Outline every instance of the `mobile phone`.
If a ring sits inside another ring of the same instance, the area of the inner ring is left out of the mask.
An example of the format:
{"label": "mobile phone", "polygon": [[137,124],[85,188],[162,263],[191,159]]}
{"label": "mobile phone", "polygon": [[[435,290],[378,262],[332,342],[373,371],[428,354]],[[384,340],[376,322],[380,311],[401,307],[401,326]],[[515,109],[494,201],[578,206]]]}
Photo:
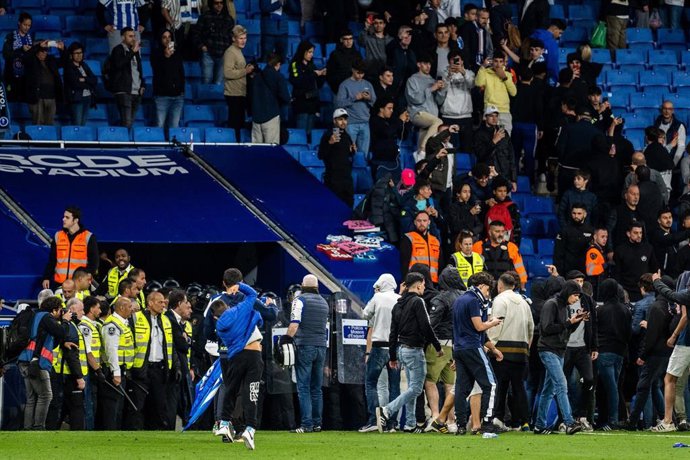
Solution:
{"label": "mobile phone", "polygon": [[57,41],[55,40],[50,40],[47,42],[47,46],[49,47],[53,47],[53,48],[57,47]]}
{"label": "mobile phone", "polygon": [[443,76],[437,76],[436,79],[437,81],[441,81],[443,80]]}
{"label": "mobile phone", "polygon": [[168,49],[172,51],[176,50],[175,49],[175,45],[174,41],[171,41],[168,45]]}
{"label": "mobile phone", "polygon": [[497,318],[500,320],[503,321],[505,318],[505,316],[501,316]]}

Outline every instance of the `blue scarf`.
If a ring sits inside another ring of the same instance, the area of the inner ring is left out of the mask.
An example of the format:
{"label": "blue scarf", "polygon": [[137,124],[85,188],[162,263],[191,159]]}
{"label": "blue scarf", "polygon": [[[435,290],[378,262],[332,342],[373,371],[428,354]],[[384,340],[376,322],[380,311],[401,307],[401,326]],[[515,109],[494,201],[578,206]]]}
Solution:
{"label": "blue scarf", "polygon": [[26,35],[22,36],[16,29],[13,33],[13,51],[21,50],[13,60],[12,62],[13,70],[13,74],[16,79],[24,75],[24,68],[22,60],[23,54],[24,56],[23,46],[29,45],[30,47],[33,44],[31,35],[27,33]]}

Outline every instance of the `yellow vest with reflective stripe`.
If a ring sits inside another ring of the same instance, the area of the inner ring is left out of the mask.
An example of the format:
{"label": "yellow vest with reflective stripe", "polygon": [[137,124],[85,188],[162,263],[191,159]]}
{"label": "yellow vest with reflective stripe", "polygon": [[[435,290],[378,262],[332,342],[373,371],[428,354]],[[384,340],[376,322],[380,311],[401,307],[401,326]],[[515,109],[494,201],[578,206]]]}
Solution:
{"label": "yellow vest with reflective stripe", "polygon": [[[190,321],[186,321],[184,325],[184,330],[191,342],[193,330],[193,329]],[[191,344],[190,342],[190,346],[188,350],[187,355],[189,366],[191,369],[191,357],[192,349]]]}
{"label": "yellow vest with reflective stripe", "polygon": [[107,276],[108,296],[111,297],[116,297],[118,294],[118,288],[120,281],[128,277],[129,273],[134,267],[130,264],[125,270],[124,274],[120,277],[118,267],[114,267],[110,269]]}
{"label": "yellow vest with reflective stripe", "polygon": [[141,291],[140,289],[138,296],[136,300],[139,305],[141,310],[146,310],[146,303],[145,296],[142,289]]}
{"label": "yellow vest with reflective stripe", "polygon": [[[79,350],[79,358],[82,375],[84,376],[88,375],[88,363],[86,353],[86,349],[83,335],[75,325],[70,322],[70,327],[74,327],[77,331],[79,343],[78,342]],[[62,347],[58,346],[54,350],[53,368],[57,374],[62,374],[67,375],[71,374],[68,364],[64,362],[64,357]]]}
{"label": "yellow vest with reflective stripe", "polygon": [[91,295],[90,291],[87,288],[86,290],[78,291],[75,296],[78,299],[82,301],[87,297]]}
{"label": "yellow vest with reflective stripe", "polygon": [[[151,326],[148,320],[142,312],[136,313],[135,332],[135,353],[133,365],[134,368],[141,368],[144,366],[150,344],[151,332]],[[164,351],[166,354],[165,358],[167,359],[168,369],[172,369],[173,338],[172,333],[172,327],[169,318],[164,315],[160,315],[162,321],[164,336]]]}
{"label": "yellow vest with reflective stripe", "polygon": [[456,261],[459,274],[466,286],[469,278],[472,275],[483,271],[484,266],[484,262],[483,258],[478,254],[472,251],[472,263],[470,264],[465,257],[461,252],[454,253]]}
{"label": "yellow vest with reflective stripe", "polygon": [[96,361],[100,363],[100,354],[101,342],[100,329],[94,324],[87,320],[82,319],[80,323],[86,326],[90,329],[91,333],[91,350],[92,354]]}
{"label": "yellow vest with reflective stripe", "polygon": [[127,368],[131,368],[133,363],[135,350],[134,349],[134,337],[129,326],[113,315],[111,315],[105,320],[104,325],[107,325],[112,323],[116,325],[120,330],[118,350],[118,361],[120,366],[126,366]]}

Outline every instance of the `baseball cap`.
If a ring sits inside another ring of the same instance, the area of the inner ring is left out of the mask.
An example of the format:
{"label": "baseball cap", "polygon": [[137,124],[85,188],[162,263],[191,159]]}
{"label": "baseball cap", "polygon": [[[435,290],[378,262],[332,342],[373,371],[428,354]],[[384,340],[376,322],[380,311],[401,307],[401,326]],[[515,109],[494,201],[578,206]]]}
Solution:
{"label": "baseball cap", "polygon": [[348,114],[346,110],[342,108],[337,108],[333,113],[333,119],[336,119],[344,116],[348,118]]}
{"label": "baseball cap", "polygon": [[312,274],[308,274],[304,276],[304,277],[301,284],[302,287],[310,287],[317,288],[318,286],[318,280],[316,276]]}
{"label": "baseball cap", "polygon": [[486,116],[495,113],[499,113],[499,111],[497,107],[493,105],[490,105],[486,107],[484,111],[484,116]]}
{"label": "baseball cap", "polygon": [[401,180],[403,184],[407,187],[410,187],[414,185],[415,181],[415,173],[412,169],[408,168],[402,170],[401,175]]}

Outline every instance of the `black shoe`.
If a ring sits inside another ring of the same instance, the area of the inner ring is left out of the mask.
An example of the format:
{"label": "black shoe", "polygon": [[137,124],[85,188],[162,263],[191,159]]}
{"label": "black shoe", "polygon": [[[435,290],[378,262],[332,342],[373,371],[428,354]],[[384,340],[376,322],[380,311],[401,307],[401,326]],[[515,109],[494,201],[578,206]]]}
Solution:
{"label": "black shoe", "polygon": [[566,426],[566,435],[573,435],[576,433],[580,432],[582,429],[582,425],[578,422],[574,422],[571,424]]}
{"label": "black shoe", "polygon": [[320,426],[314,426],[313,428],[313,432],[316,433],[320,432],[322,431],[322,427]]}
{"label": "black shoe", "polygon": [[690,426],[686,420],[683,420],[679,422],[677,426],[677,431],[690,431]]}
{"label": "black shoe", "polygon": [[623,422],[622,427],[622,429],[629,431],[637,431],[638,429],[637,423],[634,422],[630,420],[625,421],[627,422]]}
{"label": "black shoe", "polygon": [[411,432],[417,434],[421,434],[425,432],[426,424],[427,423],[422,423],[424,424],[417,424],[413,431]]}
{"label": "black shoe", "polygon": [[465,435],[467,432],[466,428],[462,427],[458,427],[457,432],[454,434],[459,435]]}
{"label": "black shoe", "polygon": [[472,435],[477,435],[481,434],[481,428],[479,429],[472,429],[470,433]]}
{"label": "black shoe", "polygon": [[433,420],[430,425],[430,429],[433,431],[440,433],[445,434],[449,433],[447,425],[445,423],[441,423],[436,420]]}
{"label": "black shoe", "polygon": [[533,433],[536,435],[546,435],[554,433],[550,430],[545,428],[539,428],[535,426],[533,430]]}
{"label": "black shoe", "polygon": [[509,430],[507,430],[494,424],[490,422],[484,422],[481,427],[480,426],[479,432],[484,433],[492,433],[499,434],[504,433]]}

